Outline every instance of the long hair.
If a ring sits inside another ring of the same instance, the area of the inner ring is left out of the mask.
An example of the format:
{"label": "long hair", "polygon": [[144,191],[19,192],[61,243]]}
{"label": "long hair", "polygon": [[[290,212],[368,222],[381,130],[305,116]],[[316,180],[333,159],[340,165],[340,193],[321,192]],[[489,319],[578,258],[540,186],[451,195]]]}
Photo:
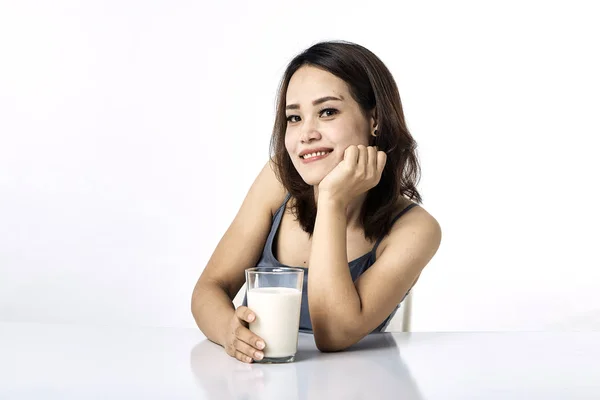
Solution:
{"label": "long hair", "polygon": [[329,41],[315,44],[298,55],[290,62],[285,71],[278,91],[275,122],[272,134],[270,152],[276,175],[293,199],[291,210],[304,230],[312,236],[316,217],[316,207],[313,188],[303,180],[294,166],[285,146],[285,136],[287,127],[286,112],[286,95],[291,77],[303,65],[313,66],[329,72],[346,82],[354,99],[365,113],[375,109],[378,133],[376,137],[371,136],[369,145],[374,146],[387,153],[387,160],[380,182],[368,192],[360,215],[365,237],[374,240],[389,233],[396,210],[397,200],[401,195],[421,204],[422,200],[416,188],[420,175],[420,167],[416,151],[416,143],[406,127],[400,96],[395,80],[383,62],[369,50],[357,44],[340,41]]}

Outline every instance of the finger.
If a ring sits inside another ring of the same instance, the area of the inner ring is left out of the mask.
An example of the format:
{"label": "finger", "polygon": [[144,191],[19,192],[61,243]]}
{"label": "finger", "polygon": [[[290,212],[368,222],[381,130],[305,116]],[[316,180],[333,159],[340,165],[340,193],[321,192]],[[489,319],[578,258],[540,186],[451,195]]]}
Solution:
{"label": "finger", "polygon": [[236,359],[245,363],[250,363],[252,362],[252,358],[238,351],[236,351],[235,356]]}
{"label": "finger", "polygon": [[237,318],[245,322],[249,323],[254,321],[256,317],[254,313],[248,307],[244,306],[241,306],[236,309],[236,314]]}
{"label": "finger", "polygon": [[367,149],[368,154],[367,169],[367,176],[372,177],[376,176],[377,172],[378,172],[377,165],[378,157],[377,152],[377,148],[373,146],[369,146]]}
{"label": "finger", "polygon": [[358,154],[359,154],[357,146],[353,145],[351,145],[346,148],[344,155],[344,161],[345,161],[350,165],[356,165],[358,161]]}
{"label": "finger", "polygon": [[378,151],[377,156],[377,172],[380,176],[381,175],[384,169],[387,159],[387,155],[386,153],[382,151]]}
{"label": "finger", "polygon": [[368,166],[368,152],[367,148],[363,145],[359,145],[357,146],[359,154],[357,162],[357,167],[358,169],[361,173],[366,175]]}
{"label": "finger", "polygon": [[264,357],[264,353],[258,350],[252,346],[245,342],[239,337],[235,339],[233,344],[236,351],[241,353],[253,359],[260,360]]}
{"label": "finger", "polygon": [[234,333],[236,337],[251,346],[258,350],[261,350],[265,348],[265,343],[263,339],[256,335],[254,333],[244,326],[240,325],[236,329]]}

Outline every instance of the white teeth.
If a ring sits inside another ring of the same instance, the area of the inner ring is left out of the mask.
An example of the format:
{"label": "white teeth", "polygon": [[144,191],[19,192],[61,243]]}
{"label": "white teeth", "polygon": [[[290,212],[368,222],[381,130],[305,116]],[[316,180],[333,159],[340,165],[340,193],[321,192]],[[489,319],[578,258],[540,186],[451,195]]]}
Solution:
{"label": "white teeth", "polygon": [[309,154],[302,156],[303,159],[307,159],[312,158],[317,156],[321,156],[329,153],[330,152],[320,151],[322,152],[317,152]]}

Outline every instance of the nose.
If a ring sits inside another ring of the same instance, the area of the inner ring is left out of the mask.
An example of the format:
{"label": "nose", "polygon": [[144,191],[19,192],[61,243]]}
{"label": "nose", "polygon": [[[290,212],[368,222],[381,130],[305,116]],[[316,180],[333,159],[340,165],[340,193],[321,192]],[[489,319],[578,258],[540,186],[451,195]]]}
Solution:
{"label": "nose", "polygon": [[304,125],[300,136],[300,142],[303,144],[309,143],[315,140],[317,140],[321,139],[321,135],[320,133],[316,128],[313,123],[307,121]]}

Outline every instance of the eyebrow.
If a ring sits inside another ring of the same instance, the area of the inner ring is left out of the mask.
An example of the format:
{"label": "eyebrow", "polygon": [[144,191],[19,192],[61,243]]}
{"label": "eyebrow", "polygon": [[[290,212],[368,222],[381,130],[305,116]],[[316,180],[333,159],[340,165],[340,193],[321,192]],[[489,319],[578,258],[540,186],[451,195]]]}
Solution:
{"label": "eyebrow", "polygon": [[[311,103],[315,106],[323,103],[327,101],[343,101],[343,97],[341,95],[340,98],[333,96],[326,96],[315,100]],[[286,106],[286,110],[296,109],[300,108],[299,104],[291,104]]]}

